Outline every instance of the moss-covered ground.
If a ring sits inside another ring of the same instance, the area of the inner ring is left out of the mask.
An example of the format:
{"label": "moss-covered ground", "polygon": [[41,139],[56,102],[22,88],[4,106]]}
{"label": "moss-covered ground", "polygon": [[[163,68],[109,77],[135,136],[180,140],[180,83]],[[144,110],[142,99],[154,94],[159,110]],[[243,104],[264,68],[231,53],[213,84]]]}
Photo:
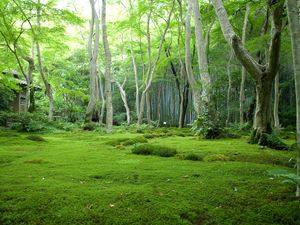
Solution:
{"label": "moss-covered ground", "polygon": [[[179,224],[260,225],[284,224],[295,225],[300,224],[300,201],[294,197],[295,186],[282,183],[282,179],[269,177],[266,171],[274,168],[292,170],[295,152],[271,150],[248,144],[246,137],[238,139],[204,140],[182,134],[157,135],[148,139],[147,143],[175,148],[179,154],[173,157],[146,156],[132,154],[131,149],[140,142],[124,146],[120,140],[132,139],[146,134],[121,131],[110,135],[98,132],[84,131],[45,133],[40,134],[46,141],[38,141],[27,138],[29,134],[1,130],[0,135],[0,225],[15,224],[60,224],[64,225],[87,224],[132,224],[175,225]],[[201,161],[184,160],[188,154],[198,154]],[[115,141],[118,145],[109,144]]]}

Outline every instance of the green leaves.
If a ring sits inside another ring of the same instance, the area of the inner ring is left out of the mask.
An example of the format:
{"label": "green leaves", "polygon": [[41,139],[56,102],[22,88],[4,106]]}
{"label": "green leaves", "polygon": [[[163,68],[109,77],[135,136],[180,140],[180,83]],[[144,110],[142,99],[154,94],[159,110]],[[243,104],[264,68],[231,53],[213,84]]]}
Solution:
{"label": "green leaves", "polygon": [[286,178],[286,179],[282,181],[285,183],[291,183],[295,185],[300,186],[300,176],[297,175],[286,170],[280,169],[273,169],[275,170],[271,170],[267,171],[269,176],[279,177]]}

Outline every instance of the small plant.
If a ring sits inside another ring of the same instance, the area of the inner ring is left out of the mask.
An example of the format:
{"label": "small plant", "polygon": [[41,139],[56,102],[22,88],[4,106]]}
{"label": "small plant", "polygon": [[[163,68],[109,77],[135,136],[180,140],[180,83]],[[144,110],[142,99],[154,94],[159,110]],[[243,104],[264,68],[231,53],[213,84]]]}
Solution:
{"label": "small plant", "polygon": [[184,156],[184,160],[199,161],[203,161],[203,156],[199,154],[191,153],[189,154]]}
{"label": "small plant", "polygon": [[33,141],[42,142],[46,142],[46,140],[42,137],[38,135],[29,135],[31,136],[27,136],[26,138]]}
{"label": "small plant", "polygon": [[136,146],[132,149],[132,151],[133,154],[146,155],[157,155],[163,157],[171,157],[177,154],[177,153],[176,149],[171,148],[163,146],[153,145],[148,144],[145,144]]}

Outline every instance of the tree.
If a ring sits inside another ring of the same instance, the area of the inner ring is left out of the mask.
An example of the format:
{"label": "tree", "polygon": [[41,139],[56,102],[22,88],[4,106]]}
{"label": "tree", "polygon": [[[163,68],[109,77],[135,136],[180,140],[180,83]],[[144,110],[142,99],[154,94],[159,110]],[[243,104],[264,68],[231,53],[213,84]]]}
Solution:
{"label": "tree", "polygon": [[[244,66],[242,66],[242,74],[240,86],[240,123],[243,124],[244,122],[244,111],[245,93],[245,84],[246,74],[246,70]],[[247,3],[246,6],[246,10],[244,18],[242,34],[242,44],[245,45],[246,39],[246,30],[247,32],[248,19],[250,11],[250,3]]]}
{"label": "tree", "polygon": [[101,12],[102,18],[101,16],[102,28],[102,36],[105,53],[105,87],[106,107],[106,127],[108,133],[112,132],[113,127],[113,107],[112,103],[111,82],[111,54],[108,42],[107,34],[106,21],[106,0],[102,0],[102,8]]}
{"label": "tree", "polygon": [[233,49],[237,58],[242,64],[255,81],[257,97],[254,129],[253,142],[265,145],[265,141],[264,134],[269,134],[272,132],[271,109],[271,105],[272,85],[278,70],[281,36],[282,23],[283,3],[279,1],[268,1],[268,6],[272,12],[272,33],[268,55],[267,65],[260,65],[248,52],[238,36],[234,31],[228,18],[227,13],[221,0],[212,0],[215,10],[220,22],[221,29],[226,40]]}
{"label": "tree", "polygon": [[[297,175],[300,176],[300,26],[299,11],[300,1],[298,0],[298,5],[297,7],[297,2],[294,0],[287,0],[287,7],[289,24],[291,36],[292,49],[293,61],[294,74],[295,80],[296,103],[296,117],[297,123],[296,121],[297,127]],[[300,198],[300,187],[298,186],[297,187],[296,196]]]}
{"label": "tree", "polygon": [[[52,88],[46,77],[42,63],[42,59],[40,47],[39,42],[39,40],[35,40],[36,44],[37,54],[38,60],[38,64],[41,76],[45,86],[46,92],[47,97],[48,95],[49,101],[49,105],[48,120],[51,121],[53,120],[54,102],[53,94],[52,92]],[[41,5],[40,0],[38,0],[37,9],[37,27],[38,35],[40,34],[40,30],[41,24],[40,25],[41,9]]]}
{"label": "tree", "polygon": [[[89,86],[90,94],[88,106],[87,105],[86,111],[85,122],[90,122],[92,121],[92,117],[95,110],[96,106],[99,101],[98,77],[97,70],[98,49],[99,47],[99,32],[100,34],[99,27],[100,25],[98,16],[95,7],[95,3],[97,3],[93,0],[90,0],[91,12],[92,17],[90,23],[90,29],[88,41],[88,50],[90,69],[90,82]],[[94,26],[95,28],[95,36],[93,41],[94,31]]]}

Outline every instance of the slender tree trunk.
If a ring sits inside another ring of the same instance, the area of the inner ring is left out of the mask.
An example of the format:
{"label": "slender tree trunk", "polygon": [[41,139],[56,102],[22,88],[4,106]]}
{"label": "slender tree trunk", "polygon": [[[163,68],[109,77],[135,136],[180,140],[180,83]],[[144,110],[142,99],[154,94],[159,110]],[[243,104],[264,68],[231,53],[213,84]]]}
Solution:
{"label": "slender tree trunk", "polygon": [[161,126],[160,125],[161,119],[161,96],[162,84],[159,84],[157,98],[157,127]]}
{"label": "slender tree trunk", "polygon": [[138,72],[137,63],[135,58],[135,54],[132,46],[132,32],[130,29],[130,48],[132,60],[134,72],[135,82],[136,94],[135,98],[136,114],[139,115],[139,100],[140,102],[139,95],[139,85]]}
{"label": "slender tree trunk", "polygon": [[[242,125],[245,121],[244,120],[244,111],[245,93],[245,85],[246,75],[246,71],[245,67],[242,66],[242,74],[240,86],[240,110],[239,108],[240,116],[240,122]],[[247,29],[248,19],[250,11],[250,3],[247,3],[246,5],[246,9],[243,26],[242,37],[242,45],[245,45],[246,37],[246,33]]]}
{"label": "slender tree trunk", "polygon": [[111,88],[112,90],[111,83],[111,55],[110,51],[107,37],[106,20],[106,0],[102,0],[102,34],[103,42],[105,53],[105,59],[106,63],[105,70],[105,86],[106,106],[106,128],[108,133],[112,132],[113,126],[113,110],[112,99],[112,95]]}
{"label": "slender tree trunk", "polygon": [[232,85],[231,71],[230,66],[231,68],[231,61],[233,56],[233,52],[231,51],[229,60],[227,66],[228,83],[227,96],[227,111],[226,126],[228,126],[230,118],[230,101],[231,101],[230,97]]}
{"label": "slender tree trunk", "polygon": [[98,74],[99,86],[100,97],[101,101],[101,106],[99,118],[99,123],[103,123],[104,114],[105,106],[105,98],[103,89],[104,89],[103,87],[102,74],[99,66],[98,70]]}
{"label": "slender tree trunk", "polygon": [[151,124],[151,104],[149,91],[147,91],[146,94],[146,101],[147,115],[147,123],[150,124]]}
{"label": "slender tree trunk", "polygon": [[119,89],[121,97],[122,100],[126,111],[126,116],[127,124],[130,125],[131,119],[129,106],[128,105],[126,93],[124,89],[124,86],[127,80],[125,77],[124,83],[123,81],[122,85],[117,81],[115,81]]}
{"label": "slender tree trunk", "polygon": [[29,56],[23,56],[23,58],[28,64],[28,71],[26,75],[26,84],[27,82],[26,91],[26,111],[30,112],[34,112],[35,110],[35,103],[34,94],[35,88],[33,84],[32,73],[33,75],[34,65],[34,42],[33,44],[31,53],[31,57]]}
{"label": "slender tree trunk", "polygon": [[279,109],[279,99],[280,95],[279,84],[280,86],[279,79],[279,72],[276,76],[275,80],[274,93],[275,91],[274,96],[274,107],[273,111],[274,115],[274,127],[277,129],[281,128],[280,127],[279,117],[278,113]]}
{"label": "slender tree trunk", "polygon": [[[291,36],[292,49],[293,57],[294,75],[295,79],[296,104],[296,111],[297,117],[296,115],[297,121],[296,123],[297,127],[297,175],[300,176],[300,27],[299,12],[298,10],[300,5],[300,1],[298,0],[298,5],[297,7],[297,2],[294,0],[287,0],[288,17]],[[300,186],[297,186],[296,196],[300,198]]]}
{"label": "slender tree trunk", "polygon": [[[91,19],[90,26],[90,30],[88,42],[88,48],[90,64],[90,82],[89,86],[90,96],[88,105],[86,109],[85,122],[91,122],[92,120],[93,115],[95,111],[97,103],[98,100],[99,102],[99,95],[97,73],[97,61],[98,57],[99,39],[99,18],[96,12],[95,8],[95,4],[94,0],[90,0],[92,18]],[[94,29],[94,25],[95,27],[95,33],[94,42],[93,44]]]}
{"label": "slender tree trunk", "polygon": [[[53,121],[54,100],[53,97],[52,88],[47,79],[42,65],[42,58],[40,49],[39,42],[37,39],[36,42],[37,54],[38,60],[38,64],[41,76],[45,86],[46,92],[47,97],[48,95],[49,101],[49,106],[48,119],[49,121]],[[37,21],[38,33],[40,29],[40,11],[41,13],[40,4],[40,0],[38,0],[37,13]]]}

